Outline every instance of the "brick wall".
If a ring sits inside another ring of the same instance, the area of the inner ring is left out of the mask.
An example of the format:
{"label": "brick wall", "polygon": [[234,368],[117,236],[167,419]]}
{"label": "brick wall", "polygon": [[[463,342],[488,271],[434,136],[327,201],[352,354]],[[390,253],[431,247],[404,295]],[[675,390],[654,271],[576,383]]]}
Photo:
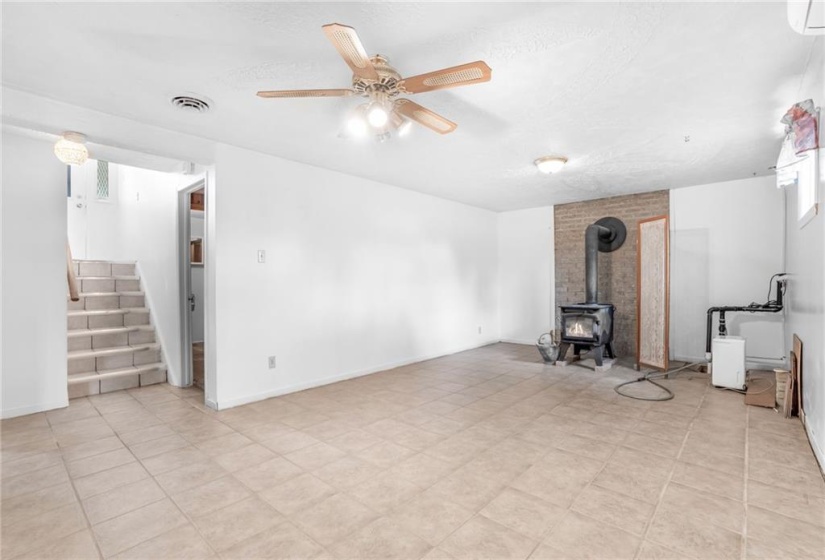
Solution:
{"label": "brick wall", "polygon": [[623,221],[627,229],[627,239],[621,248],[611,253],[599,253],[599,299],[601,303],[611,303],[616,306],[614,333],[614,349],[618,358],[635,358],[636,314],[636,255],[637,225],[639,220],[669,213],[669,191],[657,191],[649,193],[608,198],[555,206],[555,273],[556,305],[585,302],[585,269],[584,236],[586,227],[602,217],[613,216]]}

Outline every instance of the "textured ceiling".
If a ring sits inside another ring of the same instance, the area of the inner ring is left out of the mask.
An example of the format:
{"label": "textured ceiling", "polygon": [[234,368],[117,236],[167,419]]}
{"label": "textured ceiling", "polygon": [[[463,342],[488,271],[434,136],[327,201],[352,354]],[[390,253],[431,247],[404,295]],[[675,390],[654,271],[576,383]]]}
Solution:
{"label": "textured ceiling", "polygon": [[[785,3],[175,3],[5,3],[2,7],[2,86],[202,138],[237,145],[494,210],[508,210],[767,174],[777,155],[781,130],[776,122],[795,99],[811,50],[823,45],[793,32],[786,23]],[[483,58],[494,69],[491,83],[413,96],[416,101],[460,124],[456,132],[443,137],[417,126],[409,136],[383,144],[341,138],[345,112],[360,99],[259,99],[253,94],[259,89],[347,87],[351,73],[319,29],[330,21],[355,26],[369,54],[385,54],[403,75],[412,75]],[[170,97],[189,91],[211,99],[215,110],[203,115],[184,114],[171,108]],[[537,173],[531,161],[544,154],[563,154],[571,160],[564,172],[550,177]],[[4,104],[3,117],[12,121],[25,108]]]}

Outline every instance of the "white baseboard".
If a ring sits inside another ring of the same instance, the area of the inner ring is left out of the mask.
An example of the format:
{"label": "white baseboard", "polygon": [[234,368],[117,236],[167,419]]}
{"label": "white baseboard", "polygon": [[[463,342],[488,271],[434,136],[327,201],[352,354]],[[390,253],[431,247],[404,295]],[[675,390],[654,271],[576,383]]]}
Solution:
{"label": "white baseboard", "polygon": [[504,338],[500,340],[500,342],[516,344],[534,346],[536,345],[537,340],[511,339]]}
{"label": "white baseboard", "polygon": [[31,405],[9,409],[3,409],[0,415],[3,419],[7,419],[51,410],[63,408],[67,407],[69,403],[67,398],[66,400],[53,403]]}
{"label": "white baseboard", "polygon": [[803,424],[805,430],[810,444],[813,451],[821,472],[825,477],[825,454],[824,450],[820,448],[814,432],[810,422],[804,421]]}
{"label": "white baseboard", "polygon": [[478,348],[499,342],[499,340],[495,339],[431,355],[427,355],[390,362],[364,369],[358,370],[279,388],[274,390],[247,396],[207,403],[208,407],[223,410],[267,399],[347,380],[382,371],[429,360],[461,352]]}

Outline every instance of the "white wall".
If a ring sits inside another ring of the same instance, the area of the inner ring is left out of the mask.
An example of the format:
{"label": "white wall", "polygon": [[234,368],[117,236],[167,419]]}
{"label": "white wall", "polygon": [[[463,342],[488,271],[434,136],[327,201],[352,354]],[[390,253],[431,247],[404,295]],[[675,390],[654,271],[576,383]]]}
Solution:
{"label": "white wall", "polygon": [[[220,408],[474,347],[499,340],[497,270],[497,217],[495,213],[355,177],[224,145],[217,148],[215,213],[212,246],[215,252],[217,399]],[[256,250],[266,250],[267,263],[256,263]],[[266,363],[269,355],[277,356],[277,369],[269,370]]]}
{"label": "white wall", "polygon": [[[788,293],[786,342],[788,351],[792,350],[792,335],[797,334],[803,342],[803,401],[809,438],[820,462],[820,466],[825,467],[825,136],[822,119],[820,122],[819,178],[818,189],[819,214],[800,229],[797,220],[797,187],[787,188],[786,267],[788,274]],[[819,106],[825,104],[823,93],[825,80],[823,76],[825,37],[819,37],[813,51],[814,55],[797,98],[788,103],[812,97]]]}
{"label": "white wall", "polygon": [[181,385],[180,305],[178,261],[177,197],[179,189],[195,182],[193,177],[117,165],[120,194],[118,230],[120,239],[116,260],[137,261],[142,284],[158,339],[162,344],[164,360],[167,365],[169,384]]}
{"label": "white wall", "polygon": [[552,206],[508,212],[498,214],[498,243],[501,339],[506,341],[533,345],[541,334],[555,328],[554,218],[554,210]]}
{"label": "white wall", "polygon": [[[774,177],[770,176],[670,190],[671,264],[671,301],[670,338],[671,356],[676,359],[696,361],[705,359],[706,312],[709,307],[727,305],[747,305],[753,302],[765,303],[767,297],[769,280],[772,275],[783,271],[783,246],[784,206],[782,193],[776,189]],[[785,361],[783,320],[782,315],[727,313],[728,334],[745,336],[747,340],[747,353],[752,364],[780,365]]]}
{"label": "white wall", "polygon": [[66,167],[54,157],[50,143],[4,132],[2,136],[2,298],[2,417],[6,418],[66,406],[68,402],[67,387],[67,333],[66,233]]}

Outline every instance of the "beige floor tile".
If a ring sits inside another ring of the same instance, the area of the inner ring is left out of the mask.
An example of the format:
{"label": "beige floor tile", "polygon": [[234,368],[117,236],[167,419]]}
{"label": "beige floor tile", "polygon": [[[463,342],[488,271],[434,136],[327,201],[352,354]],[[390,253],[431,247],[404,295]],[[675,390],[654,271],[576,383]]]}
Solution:
{"label": "beige floor tile", "polygon": [[336,494],[311,507],[292,516],[292,520],[307,534],[324,546],[332,545],[363,527],[376,518],[377,514],[353,498],[343,494]]}
{"label": "beige floor tile", "polygon": [[748,484],[747,494],[748,504],[754,506],[822,527],[825,532],[825,498],[805,492],[800,492],[779,488],[751,480]]}
{"label": "beige floor tile", "polygon": [[255,443],[223,454],[214,456],[213,459],[216,463],[228,471],[233,472],[248,468],[270,460],[276,457],[274,453],[260,444]]}
{"label": "beige floor tile", "polygon": [[741,535],[715,525],[708,521],[685,515],[678,510],[658,510],[647,534],[647,539],[671,549],[677,552],[697,558],[739,558],[741,553],[742,539]]}
{"label": "beige floor tile", "polygon": [[681,485],[677,483],[670,483],[666,489],[659,507],[659,511],[677,512],[682,515],[690,516],[698,520],[710,523],[737,533],[743,533],[745,513],[745,507],[743,503],[729,498],[712,494]]}
{"label": "beige floor tile", "polygon": [[3,527],[0,543],[0,555],[4,558],[12,558],[18,555],[54,544],[61,539],[85,528],[86,522],[80,504],[73,503],[68,505],[51,510],[39,515]]}
{"label": "beige floor tile", "polygon": [[218,551],[223,551],[254,535],[281,523],[285,518],[266,503],[256,497],[250,497],[224,508],[193,518],[193,522],[211,545]]}
{"label": "beige floor tile", "polygon": [[381,442],[381,438],[371,433],[361,429],[353,429],[330,439],[327,443],[336,447],[346,452],[356,452]]}
{"label": "beige floor tile", "polygon": [[208,459],[207,455],[194,447],[188,446],[148,458],[141,461],[148,472],[154,476],[162,474],[196,462],[204,461]]}
{"label": "beige floor tile", "polygon": [[72,478],[78,478],[86,476],[135,461],[133,454],[127,448],[123,448],[73,461],[67,463],[67,469]]}
{"label": "beige floor tile", "polygon": [[167,498],[97,525],[93,529],[96,539],[104,557],[108,558],[164,533],[188,525],[186,519],[177,507]]}
{"label": "beige floor tile", "polygon": [[385,560],[415,560],[421,558],[430,550],[430,546],[423,540],[412,533],[402,524],[382,516],[342,542],[331,547],[332,554],[340,558],[351,558]]}
{"label": "beige floor tile", "polygon": [[108,437],[67,447],[61,447],[60,451],[63,455],[65,461],[69,462],[120,449],[125,447],[121,440],[116,436]]}
{"label": "beige floor tile", "polygon": [[671,468],[650,464],[640,463],[634,467],[627,464],[610,461],[605,467],[593,480],[594,484],[603,488],[655,505],[659,500],[662,492],[667,482]]}
{"label": "beige floor tile", "polygon": [[243,484],[230,475],[228,475],[172,496],[178,507],[192,517],[200,516],[212,511],[223,508],[249,497],[251,493]]}
{"label": "beige floor tile", "polygon": [[821,497],[825,497],[825,481],[822,475],[816,472],[791,469],[780,463],[765,460],[751,459],[748,464],[748,478],[773,486],[793,491],[804,489],[807,494]]}
{"label": "beige floor tile", "polygon": [[274,486],[287,480],[303,474],[304,470],[293,463],[283,458],[277,456],[272,459],[254,466],[243,469],[234,473],[235,477],[253,491],[258,492]]}
{"label": "beige floor tile", "polygon": [[132,446],[163,438],[167,438],[176,434],[169,426],[162,424],[127,432],[119,435],[122,442],[128,446]]}
{"label": "beige floor tile", "polygon": [[341,490],[344,490],[360,484],[379,475],[383,469],[356,457],[346,456],[342,458],[325,465],[313,471],[313,474],[322,480]]}
{"label": "beige floor tile", "polygon": [[590,485],[576,499],[572,506],[572,510],[599,521],[612,525],[625,531],[639,536],[643,535],[655,509],[653,505],[595,485]]}
{"label": "beige floor tile", "polygon": [[332,486],[310,474],[306,473],[258,493],[260,497],[282,514],[290,516],[336,494],[337,490]]}
{"label": "beige floor tile", "polygon": [[62,463],[63,459],[61,454],[57,449],[41,453],[12,461],[3,462],[0,478],[4,479],[14,476],[25,474]]}
{"label": "beige floor tile", "polygon": [[390,517],[405,527],[432,546],[436,546],[446,537],[461,526],[474,515],[473,511],[450,502],[435,493],[424,492],[395,510]]}
{"label": "beige floor tile", "polygon": [[166,495],[153,479],[149,478],[115,488],[84,500],[83,505],[90,523],[94,525],[158,501],[164,499]]}
{"label": "beige floor tile", "polygon": [[532,539],[538,541],[562,518],[566,510],[561,507],[542,500],[532,495],[508,487],[492,501],[480,511],[481,515]]}
{"label": "beige floor tile", "polygon": [[7,499],[42,490],[69,481],[69,477],[63,464],[62,463],[44,469],[3,479],[0,492],[3,499]]}
{"label": "beige floor tile", "polygon": [[217,557],[214,551],[193,526],[185,525],[152,538],[115,556],[116,559],[153,560],[166,560],[189,559],[195,560],[215,558]]}
{"label": "beige floor tile", "polygon": [[344,457],[346,453],[339,449],[326,443],[321,442],[289,453],[283,457],[305,469],[308,470],[314,470]]}
{"label": "beige floor tile", "polygon": [[408,501],[421,492],[421,488],[401,478],[395,476],[391,473],[385,473],[352,488],[347,493],[377,513],[387,514],[395,508]]}
{"label": "beige floor tile", "polygon": [[323,548],[290,522],[285,522],[272,527],[244,540],[221,553],[222,558],[229,560],[269,559],[282,560],[304,559],[315,558],[323,552]]}
{"label": "beige floor tile", "polygon": [[619,529],[581,515],[575,512],[569,512],[551,531],[531,558],[608,558],[613,559],[634,558],[641,542],[639,538]]}
{"label": "beige floor tile", "polygon": [[229,434],[202,440],[193,445],[201,451],[210,456],[218,455],[239,449],[253,443],[253,440],[242,434],[235,432]]}
{"label": "beige floor tile", "polygon": [[405,459],[390,468],[388,472],[422,488],[428,488],[445,478],[457,469],[456,465],[425,454],[417,454]]}
{"label": "beige floor tile", "polygon": [[74,485],[78,495],[81,499],[85,499],[121,486],[135,482],[149,477],[149,474],[143,466],[138,462],[131,462],[123,465],[80,478],[74,479]]}
{"label": "beige floor tile", "polygon": [[15,558],[17,560],[98,560],[100,555],[94,539],[90,530],[85,529],[60,539],[55,542],[47,544],[43,547],[35,549]]}
{"label": "beige floor tile", "polygon": [[275,452],[282,455],[319,443],[319,440],[303,432],[297,430],[261,442],[262,445]]}
{"label": "beige floor tile", "polygon": [[703,468],[687,463],[677,462],[672,475],[672,481],[693,488],[739,501],[743,500],[744,482],[744,476],[737,476]]}
{"label": "beige floor tile", "polygon": [[748,537],[748,556],[763,558],[821,558],[822,552],[825,548],[825,531],[819,526],[803,522],[754,506],[749,505],[747,509]]}
{"label": "beige floor tile", "polygon": [[552,444],[555,448],[596,460],[605,461],[613,454],[616,448],[615,444],[583,436],[570,433],[562,433],[553,439]]}
{"label": "beige floor tile", "polygon": [[676,458],[681,450],[682,442],[673,440],[667,441],[653,438],[640,434],[634,433],[630,433],[622,443],[623,446],[648,453],[659,455],[669,458]]}
{"label": "beige floor tile", "polygon": [[659,544],[648,541],[643,541],[635,560],[693,560],[691,556],[675,552]]}
{"label": "beige floor tile", "polygon": [[215,463],[207,460],[208,461],[199,461],[159,475],[155,477],[156,482],[162,487],[167,494],[173,495],[207,483],[219,478],[228,474],[227,471]]}
{"label": "beige floor tile", "polygon": [[5,499],[0,502],[0,523],[3,527],[31,519],[44,514],[54,509],[72,504],[77,502],[72,486],[68,481],[41,490]]}
{"label": "beige floor tile", "polygon": [[172,435],[128,446],[137,458],[143,460],[188,446],[190,444],[184,438],[177,434]]}
{"label": "beige floor tile", "polygon": [[430,489],[431,494],[440,498],[457,504],[474,512],[479,511],[503,491],[505,487],[504,482],[469,471],[462,468],[449,475],[434,485]]}
{"label": "beige floor tile", "polygon": [[481,516],[475,516],[443,541],[438,547],[457,558],[489,559],[493,560],[514,559],[526,559],[536,546],[536,542],[512,530]]}
{"label": "beige floor tile", "polygon": [[361,459],[381,468],[388,468],[400,462],[406,458],[416,453],[415,451],[388,441],[383,441],[352,454]]}
{"label": "beige floor tile", "polygon": [[601,462],[564,452],[558,451],[553,453],[547,459],[531,467],[509,485],[514,488],[565,508],[569,507],[575,498],[593,479],[602,467]]}

